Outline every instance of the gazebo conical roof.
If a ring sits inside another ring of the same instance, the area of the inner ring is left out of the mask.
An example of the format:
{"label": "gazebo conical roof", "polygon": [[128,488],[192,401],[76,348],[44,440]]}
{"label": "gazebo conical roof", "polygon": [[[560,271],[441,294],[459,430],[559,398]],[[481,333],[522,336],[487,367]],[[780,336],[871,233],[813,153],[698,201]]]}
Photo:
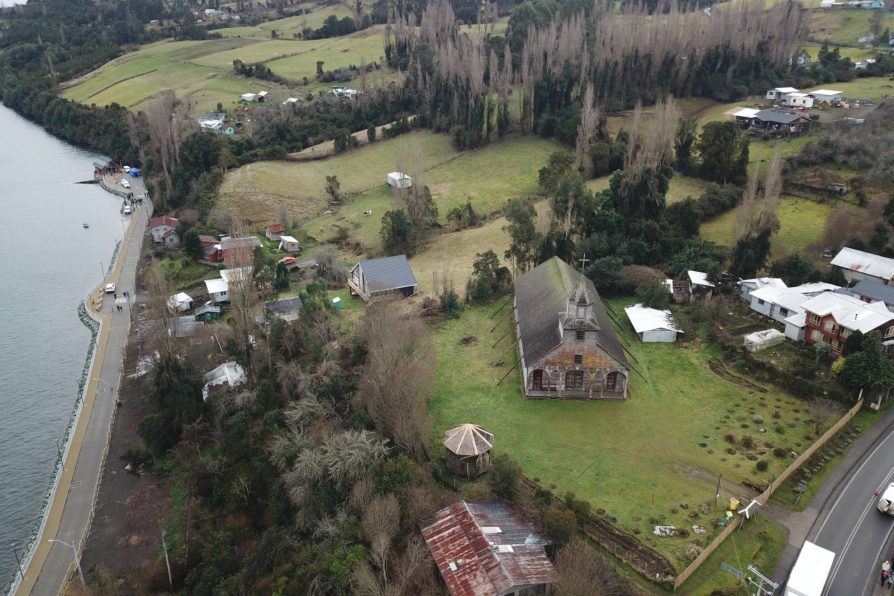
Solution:
{"label": "gazebo conical roof", "polygon": [[475,424],[468,423],[459,426],[444,433],[444,446],[453,453],[460,456],[473,456],[481,454],[492,449],[494,435]]}

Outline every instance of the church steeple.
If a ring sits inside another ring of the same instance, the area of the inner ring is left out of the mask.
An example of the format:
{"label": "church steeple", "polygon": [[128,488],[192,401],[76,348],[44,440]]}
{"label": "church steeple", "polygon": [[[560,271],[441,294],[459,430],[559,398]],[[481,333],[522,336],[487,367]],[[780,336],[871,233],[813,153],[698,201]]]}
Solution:
{"label": "church steeple", "polygon": [[599,329],[594,315],[593,308],[595,298],[583,273],[584,266],[588,260],[584,256],[581,260],[581,269],[576,286],[569,295],[563,320],[563,327],[579,329]]}

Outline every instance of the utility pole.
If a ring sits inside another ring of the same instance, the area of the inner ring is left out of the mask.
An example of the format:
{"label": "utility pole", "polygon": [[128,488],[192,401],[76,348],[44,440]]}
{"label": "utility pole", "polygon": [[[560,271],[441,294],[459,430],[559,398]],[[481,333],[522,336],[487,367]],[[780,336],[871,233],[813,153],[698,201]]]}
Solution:
{"label": "utility pole", "polygon": [[17,551],[15,543],[11,543],[11,547],[14,553],[15,557],[17,563],[21,578],[24,582],[24,574],[23,569],[20,558]]}
{"label": "utility pole", "polygon": [[722,475],[718,473],[717,487],[716,485],[714,500],[714,507],[716,507],[720,494]]}
{"label": "utility pole", "polygon": [[82,587],[86,588],[86,584],[83,572],[81,565],[80,559],[77,552],[77,548],[72,544],[67,543],[63,541],[55,539],[50,539],[49,542],[52,543],[59,543],[71,549],[73,553],[74,558],[77,568],[79,577]]}
{"label": "utility pole", "polygon": [[164,552],[170,588],[173,590],[173,586],[172,575],[166,543],[165,539],[166,533],[162,526],[159,518],[157,518],[161,534],[162,543]]}

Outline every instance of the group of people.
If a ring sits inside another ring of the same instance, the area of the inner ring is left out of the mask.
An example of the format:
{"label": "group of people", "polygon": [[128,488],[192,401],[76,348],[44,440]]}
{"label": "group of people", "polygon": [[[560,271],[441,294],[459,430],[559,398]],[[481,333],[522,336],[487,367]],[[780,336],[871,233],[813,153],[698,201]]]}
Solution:
{"label": "group of people", "polygon": [[894,572],[892,572],[891,563],[890,561],[885,561],[882,565],[881,577],[880,579],[882,588],[883,586],[890,590],[894,585]]}
{"label": "group of people", "polygon": [[[113,294],[114,305],[116,309],[120,312],[124,310],[123,306],[117,303],[117,299],[118,295],[116,291]],[[122,294],[123,298],[127,299],[129,296],[128,291],[124,290]]]}

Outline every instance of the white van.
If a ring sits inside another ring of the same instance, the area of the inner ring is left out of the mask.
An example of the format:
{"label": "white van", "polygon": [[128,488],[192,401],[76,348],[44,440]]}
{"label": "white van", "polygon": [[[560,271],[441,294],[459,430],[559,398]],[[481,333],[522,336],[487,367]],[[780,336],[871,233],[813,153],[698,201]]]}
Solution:
{"label": "white van", "polygon": [[[892,483],[882,492],[877,505],[878,510],[889,515],[894,515],[894,483]],[[878,495],[880,490],[875,493]]]}
{"label": "white van", "polygon": [[123,177],[120,181],[120,183],[125,189],[129,189],[132,187],[131,186],[128,180],[124,178]]}

